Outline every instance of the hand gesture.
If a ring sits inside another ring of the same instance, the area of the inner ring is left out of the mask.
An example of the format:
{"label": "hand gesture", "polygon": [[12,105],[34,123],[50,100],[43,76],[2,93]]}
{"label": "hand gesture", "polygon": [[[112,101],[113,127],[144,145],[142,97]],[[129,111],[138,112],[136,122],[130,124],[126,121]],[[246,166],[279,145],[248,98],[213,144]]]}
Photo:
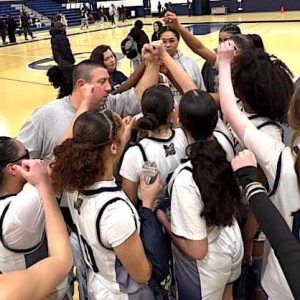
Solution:
{"label": "hand gesture", "polygon": [[180,23],[176,14],[171,12],[166,12],[164,17],[164,21],[167,26],[174,29],[178,30],[178,29],[180,25]]}
{"label": "hand gesture", "polygon": [[218,46],[218,50],[217,53],[219,64],[223,63],[227,63],[230,64],[235,54],[236,49],[237,49],[233,41],[232,41],[229,40],[222,43]]}
{"label": "hand gesture", "polygon": [[97,106],[99,104],[95,102],[93,98],[94,85],[89,83],[84,83],[78,87],[78,93],[81,100],[80,105],[84,105],[88,110],[93,108]]}
{"label": "hand gesture", "polygon": [[140,179],[141,199],[142,197],[143,206],[152,209],[156,199],[158,195],[162,188],[160,176],[159,172],[154,182],[150,184],[146,184],[145,178],[143,172],[141,172]]}
{"label": "hand gesture", "polygon": [[41,160],[37,159],[33,159],[29,160],[22,160],[22,162],[21,166],[17,165],[13,166],[16,168],[17,173],[38,189],[43,186],[50,185],[50,181],[47,170],[47,166],[45,162]]}
{"label": "hand gesture", "polygon": [[234,172],[244,167],[250,166],[257,167],[257,163],[254,154],[250,151],[246,149],[240,152],[239,153],[235,158],[233,158],[231,162],[232,168]]}
{"label": "hand gesture", "polygon": [[126,142],[128,142],[130,138],[132,129],[134,127],[135,123],[135,118],[130,116],[123,118],[122,121],[125,126],[124,135]]}

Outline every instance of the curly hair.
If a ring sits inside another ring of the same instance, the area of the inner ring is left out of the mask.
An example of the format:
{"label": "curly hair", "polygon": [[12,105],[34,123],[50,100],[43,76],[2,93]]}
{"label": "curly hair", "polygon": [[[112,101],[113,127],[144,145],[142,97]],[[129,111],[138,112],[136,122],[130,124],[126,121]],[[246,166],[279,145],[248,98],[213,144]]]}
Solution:
{"label": "curly hair", "polygon": [[201,194],[204,207],[201,213],[201,217],[204,217],[208,226],[224,226],[231,225],[233,221],[233,217],[238,211],[241,202],[239,189],[229,162],[227,161],[225,152],[213,136],[213,132],[215,128],[218,118],[218,114],[217,107],[211,96],[207,93],[199,90],[187,92],[182,98],[179,108],[179,118],[183,128],[195,141],[187,147],[187,155],[191,162],[193,169],[193,178]]}
{"label": "curly hair", "polygon": [[256,113],[263,117],[268,117],[273,120],[282,123],[286,123],[287,115],[289,108],[291,97],[294,91],[294,85],[292,79],[292,73],[284,63],[276,57],[274,57],[258,49],[254,51],[243,51],[242,55],[238,55],[234,58],[232,72],[232,77],[234,90],[237,97],[246,102],[254,109]]}
{"label": "curly hair", "polygon": [[54,161],[50,163],[52,184],[55,191],[60,192],[64,190],[69,191],[81,190],[93,184],[103,176],[106,170],[107,150],[109,145],[113,142],[119,142],[118,133],[121,126],[121,119],[115,114],[108,110],[101,111],[97,110],[90,110],[80,115],[76,120],[73,127],[73,138],[68,139],[61,144],[55,147],[54,152]]}
{"label": "curly hair", "polygon": [[64,62],[58,66],[54,66],[50,68],[47,72],[48,79],[55,89],[59,89],[58,98],[62,98],[71,94],[73,89],[73,84],[72,80],[73,72],[75,66],[67,62]]}
{"label": "curly hair", "polygon": [[154,130],[158,128],[162,125],[168,125],[169,120],[169,116],[172,111],[174,107],[174,99],[171,90],[167,87],[159,84],[154,86],[150,87],[144,91],[141,101],[141,105],[143,116],[137,122],[137,128],[147,130]]}

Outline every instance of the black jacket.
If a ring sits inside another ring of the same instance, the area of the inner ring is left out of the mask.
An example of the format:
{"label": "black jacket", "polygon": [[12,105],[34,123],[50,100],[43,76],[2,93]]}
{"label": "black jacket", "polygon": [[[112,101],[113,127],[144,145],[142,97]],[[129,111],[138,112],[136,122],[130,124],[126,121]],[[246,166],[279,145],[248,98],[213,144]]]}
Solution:
{"label": "black jacket", "polygon": [[51,28],[50,32],[51,36],[51,45],[53,57],[56,63],[59,64],[63,61],[66,61],[72,64],[76,63],[75,62],[75,59],[72,53],[69,41],[64,30],[63,29],[62,25],[58,24],[55,24],[55,26]]}

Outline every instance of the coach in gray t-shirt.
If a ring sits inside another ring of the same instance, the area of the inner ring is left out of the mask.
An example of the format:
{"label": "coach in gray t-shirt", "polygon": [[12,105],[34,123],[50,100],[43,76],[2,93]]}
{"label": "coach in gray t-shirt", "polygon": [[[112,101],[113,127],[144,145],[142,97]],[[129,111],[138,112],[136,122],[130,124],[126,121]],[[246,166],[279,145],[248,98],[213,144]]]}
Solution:
{"label": "coach in gray t-shirt", "polygon": [[[55,146],[59,144],[64,134],[79,114],[90,109],[104,107],[113,110],[123,117],[136,114],[140,111],[140,105],[139,100],[144,90],[158,82],[158,76],[159,64],[152,54],[146,57],[146,69],[137,86],[121,94],[114,95],[110,95],[111,87],[109,81],[109,75],[107,69],[97,63],[87,60],[80,63],[75,67],[73,74],[73,90],[71,95],[51,102],[34,111],[22,128],[17,139],[22,142],[29,151],[32,158],[38,158],[50,160]],[[87,93],[87,85],[91,86],[91,93]]]}

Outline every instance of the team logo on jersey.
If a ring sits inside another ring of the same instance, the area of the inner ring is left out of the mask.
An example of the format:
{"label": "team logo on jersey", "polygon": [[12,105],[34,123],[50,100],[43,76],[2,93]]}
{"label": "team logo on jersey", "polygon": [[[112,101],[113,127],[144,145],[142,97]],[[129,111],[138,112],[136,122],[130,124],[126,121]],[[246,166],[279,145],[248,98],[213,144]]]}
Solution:
{"label": "team logo on jersey", "polygon": [[81,210],[81,206],[83,202],[83,199],[82,198],[78,198],[74,203],[74,209],[77,210],[77,211],[80,216]]}
{"label": "team logo on jersey", "polygon": [[171,143],[168,145],[163,145],[163,149],[164,147],[166,157],[170,156],[171,155],[175,155],[176,153],[174,146],[174,145],[175,144]]}

